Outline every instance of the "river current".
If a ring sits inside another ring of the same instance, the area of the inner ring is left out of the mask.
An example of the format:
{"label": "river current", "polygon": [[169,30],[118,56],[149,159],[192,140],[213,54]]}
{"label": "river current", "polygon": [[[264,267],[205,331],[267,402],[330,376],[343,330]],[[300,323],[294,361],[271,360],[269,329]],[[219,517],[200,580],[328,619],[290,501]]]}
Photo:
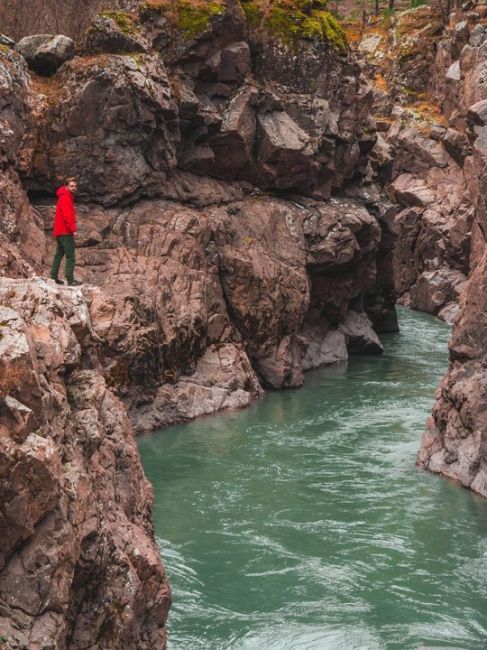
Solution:
{"label": "river current", "polygon": [[172,586],[174,603],[168,624],[169,650],[396,650],[453,648],[465,650],[487,649],[487,502],[452,482],[415,470],[415,458],[426,419],[430,413],[435,390],[447,364],[448,327],[432,317],[400,309],[401,333],[382,337],[386,350],[382,357],[355,357],[345,366],[324,368],[307,373],[303,389],[273,393],[246,410],[214,416],[171,428],[139,440],[143,464],[155,491],[154,517],[158,542]]}

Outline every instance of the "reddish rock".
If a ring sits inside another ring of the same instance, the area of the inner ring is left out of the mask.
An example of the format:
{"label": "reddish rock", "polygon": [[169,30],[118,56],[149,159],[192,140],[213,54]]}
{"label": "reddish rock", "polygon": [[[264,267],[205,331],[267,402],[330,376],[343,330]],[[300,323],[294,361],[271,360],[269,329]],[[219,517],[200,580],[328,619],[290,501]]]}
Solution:
{"label": "reddish rock", "polygon": [[[54,188],[60,179],[72,176],[78,177],[81,196],[98,197],[103,204],[113,204],[127,197],[135,198],[143,192],[147,195],[158,193],[158,188],[166,181],[166,173],[176,165],[175,150],[179,137],[176,105],[172,97],[168,77],[160,56],[149,54],[140,59],[135,55],[102,55],[86,58],[76,58],[64,66],[56,79],[55,96],[46,109],[33,163],[31,187],[45,191],[46,187]],[[60,147],[59,133],[63,134]]]}
{"label": "reddish rock", "polygon": [[98,365],[87,305],[81,292],[69,289],[60,290],[53,284],[37,280],[4,280],[0,287],[2,306],[0,423],[0,495],[2,503],[0,522],[0,628],[11,648],[83,647],[92,646],[140,648],[165,647],[165,622],[170,602],[169,590],[154,539],[150,515],[152,492],[143,474],[133,433],[122,405],[107,388]]}
{"label": "reddish rock", "polygon": [[[235,2],[231,10],[215,18],[199,39],[168,41],[168,29],[155,10],[143,9],[137,43],[151,42],[150,52],[114,54],[124,41],[113,24],[98,23],[85,41],[95,54],[67,61],[52,80],[28,79],[25,63],[13,52],[0,52],[0,116],[2,180],[0,184],[0,274],[25,277],[41,271],[47,275],[54,247],[50,232],[54,205],[46,197],[66,174],[79,176],[77,274],[86,282],[82,292],[38,279],[4,279],[0,284],[2,308],[0,426],[0,491],[8,505],[1,519],[0,626],[14,648],[86,647],[165,648],[165,622],[171,599],[150,522],[151,493],[142,471],[126,409],[140,431],[228,408],[239,408],[262,396],[263,387],[293,387],[302,384],[304,369],[345,359],[348,347],[379,347],[362,309],[367,299],[391,282],[384,259],[391,255],[392,234],[380,220],[379,195],[368,180],[392,162],[384,144],[369,167],[368,155],[376,140],[375,125],[369,111],[373,97],[353,57],[338,54],[324,44],[307,41],[295,57],[281,44],[249,33]],[[353,187],[358,193],[324,202],[335,190]],[[272,195],[273,190],[293,190],[297,195]],[[37,207],[30,206],[24,187]]]}
{"label": "reddish rock", "polygon": [[[485,75],[486,53],[484,40],[473,38],[461,51],[460,59],[459,104],[450,119],[457,129],[464,130],[472,150],[464,161],[463,172],[469,200],[474,211],[474,218],[469,265],[471,272],[460,299],[460,310],[454,322],[449,367],[437,393],[433,414],[423,438],[418,458],[418,467],[450,477],[482,495],[487,496],[487,428],[485,404],[487,389],[485,370],[487,342],[484,314],[486,309],[487,249],[485,225],[487,221],[486,186],[487,152],[485,132],[485,98],[479,80]],[[467,22],[461,28],[462,37],[473,33],[475,26]],[[460,11],[455,20],[459,26],[462,15]]]}

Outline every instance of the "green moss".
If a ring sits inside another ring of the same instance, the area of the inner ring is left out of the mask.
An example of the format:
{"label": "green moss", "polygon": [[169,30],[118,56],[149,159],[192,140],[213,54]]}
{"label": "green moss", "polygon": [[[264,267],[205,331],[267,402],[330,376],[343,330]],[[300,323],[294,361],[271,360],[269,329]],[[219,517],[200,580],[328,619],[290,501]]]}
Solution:
{"label": "green moss", "polygon": [[0,52],[5,54],[11,51],[11,49],[9,46],[2,44],[0,44]]}
{"label": "green moss", "polygon": [[163,15],[167,20],[169,25],[180,32],[184,38],[190,39],[194,38],[204,32],[208,27],[212,17],[223,13],[225,9],[224,0],[213,0],[209,2],[206,0],[147,0],[139,5],[139,14],[144,21],[152,13]]}
{"label": "green moss", "polygon": [[336,49],[342,52],[346,52],[348,48],[346,35],[338,21],[329,11],[318,11],[319,16],[323,33],[323,37]]}
{"label": "green moss", "polygon": [[263,15],[258,5],[255,1],[250,0],[242,0],[241,3],[247,22],[251,28],[256,28],[260,25],[262,21]]}
{"label": "green moss", "polygon": [[266,18],[265,23],[269,31],[283,42],[289,45],[294,44],[299,37],[299,18],[295,13],[278,6],[274,6],[271,11],[270,15]]}
{"label": "green moss", "polygon": [[270,11],[264,14],[260,4],[258,0],[241,0],[242,8],[251,28],[263,26],[274,36],[290,47],[295,47],[300,39],[328,41],[332,47],[342,53],[346,53],[348,47],[345,33],[338,21],[330,12],[326,10],[327,0],[286,0],[278,0],[271,7]]}
{"label": "green moss", "polygon": [[100,14],[104,17],[114,20],[117,25],[121,31],[127,34],[133,32],[134,26],[133,18],[129,13],[117,11],[105,11]]}
{"label": "green moss", "polygon": [[193,38],[204,32],[207,28],[212,17],[223,13],[224,9],[223,4],[216,2],[211,2],[204,6],[199,6],[193,5],[188,2],[181,2],[178,8],[178,28],[186,38]]}

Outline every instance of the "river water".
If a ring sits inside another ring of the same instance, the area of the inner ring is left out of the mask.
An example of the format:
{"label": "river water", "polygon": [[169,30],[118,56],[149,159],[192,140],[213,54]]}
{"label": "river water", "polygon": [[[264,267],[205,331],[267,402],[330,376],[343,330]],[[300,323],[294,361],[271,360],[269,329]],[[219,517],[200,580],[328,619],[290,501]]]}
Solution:
{"label": "river water", "polygon": [[385,354],[381,357],[352,359],[346,367],[324,368],[307,374],[304,389],[273,393],[247,410],[220,415],[165,430],[140,440],[141,459],[155,490],[154,516],[158,541],[171,582],[174,601],[169,623],[170,650],[320,650],[461,648],[466,650],[487,649],[487,502],[449,481],[417,471],[414,464],[424,423],[432,407],[434,391],[447,365],[448,326],[428,316],[400,310],[401,334],[384,336]]}

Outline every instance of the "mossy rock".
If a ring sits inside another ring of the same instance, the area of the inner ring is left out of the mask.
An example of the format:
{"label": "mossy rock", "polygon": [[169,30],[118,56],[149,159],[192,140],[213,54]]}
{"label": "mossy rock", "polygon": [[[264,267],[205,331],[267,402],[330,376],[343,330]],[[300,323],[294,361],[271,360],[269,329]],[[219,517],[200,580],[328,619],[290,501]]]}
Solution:
{"label": "mossy rock", "polygon": [[186,39],[192,39],[200,35],[208,28],[213,17],[224,13],[225,9],[225,4],[224,0],[214,0],[209,2],[205,0],[179,0],[175,3],[170,0],[148,0],[140,6],[140,11],[152,11],[164,15],[170,24]]}
{"label": "mossy rock", "polygon": [[114,11],[103,11],[100,16],[112,19],[116,24],[120,30],[126,34],[131,34],[134,30],[134,20],[132,16],[126,12]]}
{"label": "mossy rock", "polygon": [[329,43],[334,49],[343,54],[349,50],[345,32],[334,15],[326,9],[327,4],[326,0],[279,0],[271,5],[270,9],[266,10],[261,0],[241,0],[241,5],[250,27],[254,29],[261,26],[265,27],[271,34],[290,47],[294,48],[300,40],[315,40]]}

